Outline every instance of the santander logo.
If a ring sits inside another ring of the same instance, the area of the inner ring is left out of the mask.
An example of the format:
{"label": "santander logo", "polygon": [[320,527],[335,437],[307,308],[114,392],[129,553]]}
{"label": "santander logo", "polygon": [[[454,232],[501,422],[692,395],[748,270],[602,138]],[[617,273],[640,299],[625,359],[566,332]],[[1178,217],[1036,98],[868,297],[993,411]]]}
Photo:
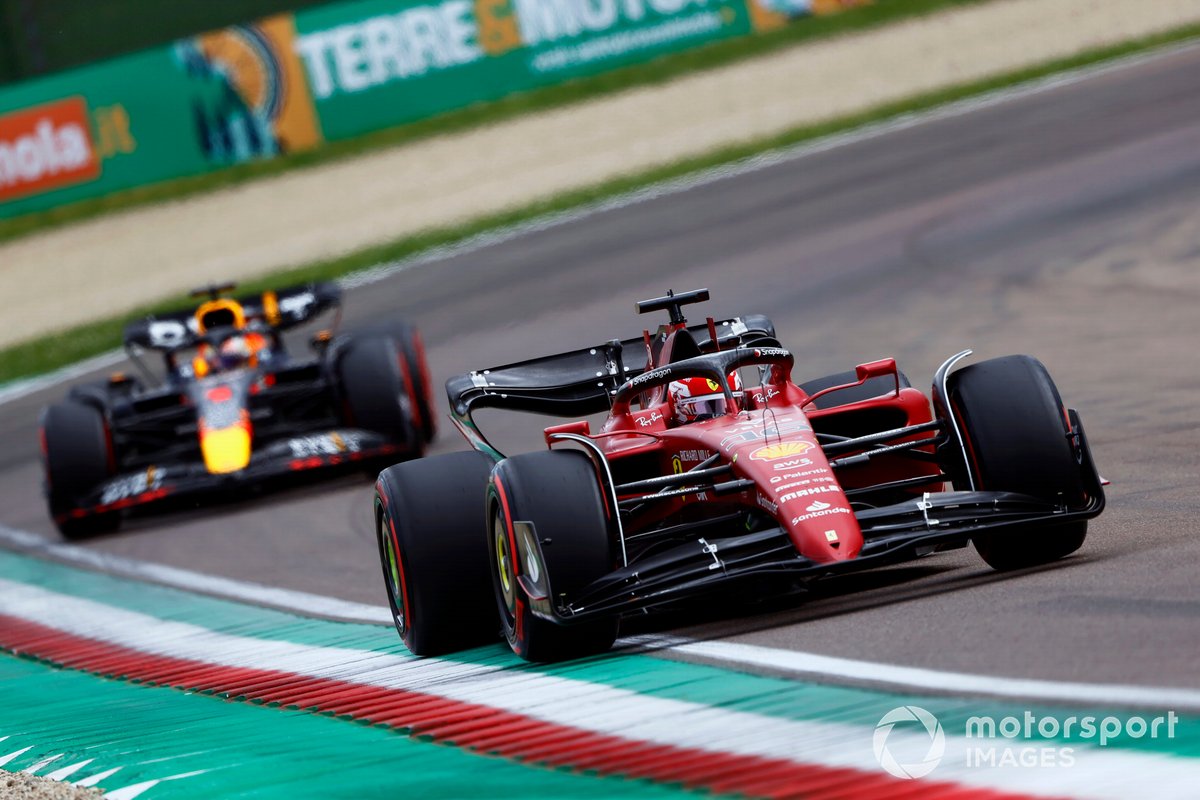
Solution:
{"label": "santander logo", "polygon": [[84,99],[76,97],[0,116],[0,201],[37,193],[92,180],[99,176],[100,166],[91,139],[87,107]]}

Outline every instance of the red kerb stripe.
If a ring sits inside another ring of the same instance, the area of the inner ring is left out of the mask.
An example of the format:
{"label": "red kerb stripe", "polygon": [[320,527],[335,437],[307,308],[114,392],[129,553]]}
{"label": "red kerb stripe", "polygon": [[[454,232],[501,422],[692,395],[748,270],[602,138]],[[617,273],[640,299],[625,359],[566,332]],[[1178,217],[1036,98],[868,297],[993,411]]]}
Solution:
{"label": "red kerb stripe", "polygon": [[588,731],[486,706],[406,690],[385,688],[269,670],[227,667],[171,657],[152,655],[117,645],[78,637],[19,618],[0,615],[0,646],[15,653],[98,674],[193,690],[209,691],[225,697],[320,710],[393,727],[471,749],[557,767],[679,783],[689,787],[761,797],[898,798],[914,797],[997,798],[1013,796],[951,783],[903,781],[884,775],[788,761],[657,744]]}

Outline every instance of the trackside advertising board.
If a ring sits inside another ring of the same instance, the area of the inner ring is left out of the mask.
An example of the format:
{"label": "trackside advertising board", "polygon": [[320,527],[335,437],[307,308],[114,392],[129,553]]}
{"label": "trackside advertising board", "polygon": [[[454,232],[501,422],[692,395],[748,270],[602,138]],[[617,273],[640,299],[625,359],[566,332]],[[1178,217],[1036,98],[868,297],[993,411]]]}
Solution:
{"label": "trackside advertising board", "polygon": [[300,58],[290,47],[295,40],[294,19],[288,14],[175,42],[171,45],[0,89],[0,217],[10,217],[152,183],[200,174],[241,162],[315,147],[323,141]]}
{"label": "trackside advertising board", "polygon": [[868,0],[406,0],[357,0],[281,15],[180,40],[172,45],[0,89],[0,217],[14,216],[146,184],[200,174],[232,164],[299,151],[523,91],[602,72],[715,41],[775,29],[800,16],[833,12]]}

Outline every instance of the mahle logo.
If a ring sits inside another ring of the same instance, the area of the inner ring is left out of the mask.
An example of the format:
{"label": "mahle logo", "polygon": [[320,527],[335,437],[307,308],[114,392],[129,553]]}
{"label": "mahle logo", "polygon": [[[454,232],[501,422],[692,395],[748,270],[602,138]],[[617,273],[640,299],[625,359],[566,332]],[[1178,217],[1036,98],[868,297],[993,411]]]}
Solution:
{"label": "mahle logo", "polygon": [[874,731],[873,742],[874,753],[881,767],[893,776],[904,779],[916,779],[930,774],[939,764],[945,753],[945,734],[940,723],[932,713],[918,706],[901,706],[891,710],[881,718]]}

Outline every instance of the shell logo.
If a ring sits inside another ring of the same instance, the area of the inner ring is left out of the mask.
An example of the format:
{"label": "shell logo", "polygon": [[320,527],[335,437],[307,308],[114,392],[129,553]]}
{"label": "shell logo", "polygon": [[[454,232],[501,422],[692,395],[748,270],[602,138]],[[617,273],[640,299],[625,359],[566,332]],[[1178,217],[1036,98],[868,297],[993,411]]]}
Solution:
{"label": "shell logo", "polygon": [[811,443],[799,441],[768,445],[758,448],[750,454],[750,459],[770,462],[780,459],[803,455],[814,447]]}

